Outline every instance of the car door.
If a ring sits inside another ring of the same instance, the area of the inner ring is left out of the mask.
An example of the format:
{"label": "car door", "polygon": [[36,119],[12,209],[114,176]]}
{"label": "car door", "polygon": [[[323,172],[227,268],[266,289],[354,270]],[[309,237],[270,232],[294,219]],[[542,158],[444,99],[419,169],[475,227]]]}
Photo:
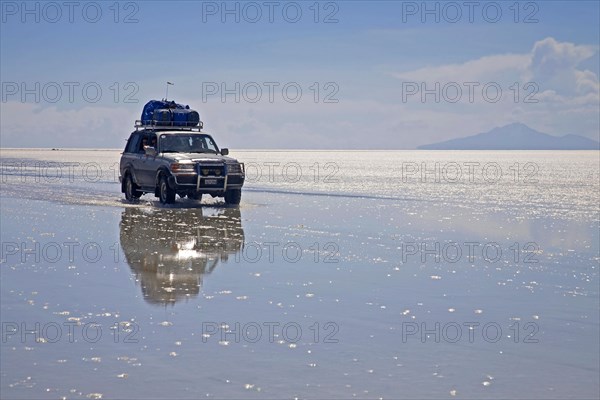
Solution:
{"label": "car door", "polygon": [[[156,155],[149,155],[143,150],[140,157],[139,166],[140,177],[141,181],[140,185],[144,187],[154,187],[155,184],[156,172],[159,166],[159,157]],[[144,136],[148,145],[154,144],[156,146],[156,134],[148,134]]]}
{"label": "car door", "polygon": [[139,149],[141,145],[141,134],[138,133],[134,133],[129,140],[126,147],[124,152],[121,158],[121,164],[120,168],[122,177],[125,173],[125,170],[129,170],[133,175],[135,182],[139,184],[139,170],[140,156]]}

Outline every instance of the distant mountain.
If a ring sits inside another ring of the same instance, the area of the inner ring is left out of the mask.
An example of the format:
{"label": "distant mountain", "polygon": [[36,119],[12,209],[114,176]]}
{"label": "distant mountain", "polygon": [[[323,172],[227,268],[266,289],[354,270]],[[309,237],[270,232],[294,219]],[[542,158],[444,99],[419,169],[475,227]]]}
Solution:
{"label": "distant mountain", "polygon": [[571,134],[558,137],[539,132],[521,123],[515,123],[504,126],[495,128],[490,131],[471,136],[420,146],[417,149],[438,150],[600,150],[600,143],[588,138]]}

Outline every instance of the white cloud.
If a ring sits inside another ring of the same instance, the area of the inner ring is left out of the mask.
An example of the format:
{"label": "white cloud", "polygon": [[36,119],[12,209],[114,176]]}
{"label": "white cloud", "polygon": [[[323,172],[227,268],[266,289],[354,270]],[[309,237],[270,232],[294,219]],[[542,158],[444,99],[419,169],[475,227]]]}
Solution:
{"label": "white cloud", "polygon": [[471,60],[461,64],[450,64],[439,66],[426,67],[410,71],[393,73],[394,77],[404,80],[432,82],[480,82],[491,77],[496,77],[504,75],[508,72],[512,74],[522,74],[528,67],[530,56],[521,54],[505,54],[501,55],[486,56],[475,60]]}
{"label": "white cloud", "polygon": [[542,40],[535,42],[530,52],[523,54],[506,54],[486,56],[459,64],[450,64],[420,68],[415,70],[392,73],[394,77],[406,81],[413,81],[424,82],[430,85],[436,82],[443,84],[450,82],[478,82],[484,84],[491,82],[497,82],[508,90],[511,83],[518,82],[523,85],[528,82],[535,82],[543,92],[553,92],[563,96],[584,96],[590,93],[597,93],[600,87],[598,77],[593,71],[576,69],[579,64],[596,54],[597,50],[591,46],[581,45],[565,42],[558,42],[553,38],[549,37]]}
{"label": "white cloud", "polygon": [[597,51],[590,46],[578,45],[566,42],[558,42],[553,38],[546,38],[534,44],[531,54],[531,65],[529,69],[530,78],[539,83],[549,90],[553,90],[561,94],[571,96],[584,95],[590,93],[598,92],[599,87],[598,80],[598,76],[592,72],[587,70],[583,71],[576,68],[583,61],[593,56]]}
{"label": "white cloud", "polygon": [[577,45],[567,42],[557,42],[553,37],[548,37],[534,44],[531,54],[531,68],[536,74],[550,76],[559,74],[566,70],[572,70],[581,62],[593,56],[596,52],[591,46]]}

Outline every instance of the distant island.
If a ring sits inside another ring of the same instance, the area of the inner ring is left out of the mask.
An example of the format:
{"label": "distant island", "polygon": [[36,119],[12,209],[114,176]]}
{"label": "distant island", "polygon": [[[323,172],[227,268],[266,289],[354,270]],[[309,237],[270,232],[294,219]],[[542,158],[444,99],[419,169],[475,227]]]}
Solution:
{"label": "distant island", "polygon": [[521,123],[514,123],[504,126],[495,128],[490,131],[471,136],[430,144],[419,146],[418,149],[433,150],[600,150],[600,142],[582,136],[571,134],[558,137],[537,131]]}

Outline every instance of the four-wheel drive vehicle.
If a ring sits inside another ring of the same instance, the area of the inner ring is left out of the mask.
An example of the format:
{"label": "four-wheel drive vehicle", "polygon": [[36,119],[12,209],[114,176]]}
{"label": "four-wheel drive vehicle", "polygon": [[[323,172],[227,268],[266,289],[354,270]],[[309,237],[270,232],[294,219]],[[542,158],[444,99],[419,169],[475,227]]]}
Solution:
{"label": "four-wheel drive vehicle", "polygon": [[120,161],[120,175],[121,189],[128,201],[133,201],[145,193],[154,193],[163,204],[174,203],[176,194],[182,197],[186,196],[199,201],[203,194],[209,194],[213,197],[224,197],[227,204],[236,205],[240,203],[241,191],[245,178],[244,164],[228,156],[228,148],[219,149],[211,135],[201,132],[202,123],[197,127],[187,127],[144,125],[137,121],[135,130],[130,136]]}

